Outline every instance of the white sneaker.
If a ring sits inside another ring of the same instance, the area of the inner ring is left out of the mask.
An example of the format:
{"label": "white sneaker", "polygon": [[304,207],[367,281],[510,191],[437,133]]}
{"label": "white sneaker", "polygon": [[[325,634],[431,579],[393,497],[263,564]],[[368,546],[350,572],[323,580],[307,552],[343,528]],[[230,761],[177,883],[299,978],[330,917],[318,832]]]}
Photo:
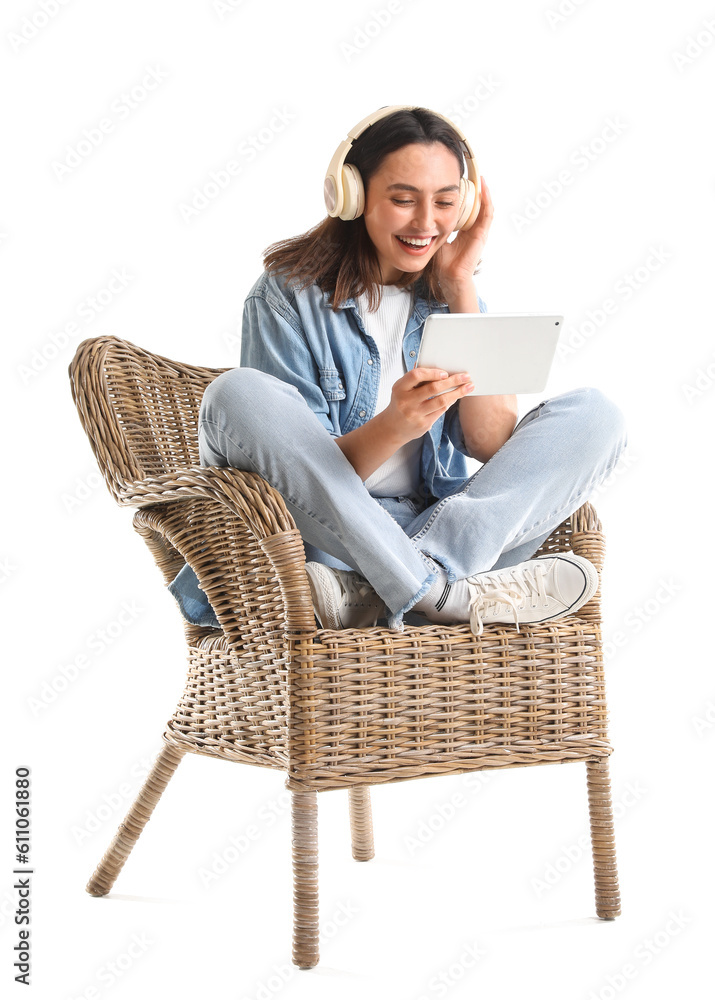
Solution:
{"label": "white sneaker", "polygon": [[519,631],[519,623],[536,623],[575,613],[594,595],[598,587],[598,574],[595,566],[586,558],[570,553],[561,553],[551,556],[540,556],[506,568],[484,572],[465,579],[470,592],[469,615],[470,628],[475,635],[481,635],[485,623],[513,621]]}
{"label": "white sneaker", "polygon": [[339,570],[317,562],[307,562],[306,566],[315,613],[322,628],[338,629],[374,626],[379,618],[386,615],[385,605],[364,577],[355,571]]}

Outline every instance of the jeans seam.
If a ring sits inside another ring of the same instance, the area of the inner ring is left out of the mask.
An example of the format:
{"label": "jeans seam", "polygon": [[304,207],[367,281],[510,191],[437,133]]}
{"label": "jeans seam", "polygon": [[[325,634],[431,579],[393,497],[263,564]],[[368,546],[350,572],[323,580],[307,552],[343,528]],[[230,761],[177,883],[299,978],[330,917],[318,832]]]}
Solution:
{"label": "jeans seam", "polygon": [[[459,492],[444,498],[436,507],[425,524],[416,536],[411,536],[413,540],[422,539],[427,531],[431,528],[435,517],[439,514],[449,500],[459,497],[467,491],[476,478],[488,464],[488,460],[467,480],[463,487]],[[531,416],[531,421],[537,419],[540,415],[543,408],[550,399],[545,399],[532,408],[525,414],[524,414],[515,427],[509,440],[523,423],[527,417]]]}
{"label": "jeans seam", "polygon": [[427,521],[417,534],[413,536],[408,536],[414,541],[423,538],[425,534],[431,527],[435,519],[444,508],[449,501],[457,498],[464,494],[482,470],[483,466],[465,482],[462,488],[458,492],[443,498],[435,507]]}
{"label": "jeans seam", "polygon": [[424,557],[430,560],[434,563],[440,566],[447,576],[447,582],[451,584],[457,580],[457,576],[452,568],[451,563],[446,562],[445,557],[443,553],[436,555],[430,552],[428,548],[419,550]]}

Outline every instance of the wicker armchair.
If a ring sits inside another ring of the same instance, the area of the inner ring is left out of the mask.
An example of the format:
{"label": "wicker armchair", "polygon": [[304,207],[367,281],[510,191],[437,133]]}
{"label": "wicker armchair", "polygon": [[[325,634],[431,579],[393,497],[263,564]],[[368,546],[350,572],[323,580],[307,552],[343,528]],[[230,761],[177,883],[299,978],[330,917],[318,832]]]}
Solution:
{"label": "wicker armchair", "polygon": [[[188,561],[216,612],[221,629],[184,624],[189,664],[185,691],[163,734],[163,746],[143,787],[86,888],[96,897],[108,893],[184,753],[191,752],[285,771],[291,802],[294,897],[293,963],[304,969],[318,964],[317,791],[348,788],[353,858],[366,861],[374,856],[369,785],[485,769],[580,761],[586,763],[597,914],[609,920],[620,913],[608,760],[610,753],[600,628],[600,589],[578,615],[536,625],[487,625],[479,638],[466,625],[332,630],[316,628],[306,571],[302,539],[280,497],[261,477],[229,468],[199,467],[196,419],[205,387],[223,371],[178,363],[112,336],[82,341],[69,368],[73,399],[108,487],[119,504],[137,508],[132,522],[149,547],[167,584]],[[601,570],[604,551],[601,523],[587,502],[553,532],[538,553],[571,550],[587,557]]]}

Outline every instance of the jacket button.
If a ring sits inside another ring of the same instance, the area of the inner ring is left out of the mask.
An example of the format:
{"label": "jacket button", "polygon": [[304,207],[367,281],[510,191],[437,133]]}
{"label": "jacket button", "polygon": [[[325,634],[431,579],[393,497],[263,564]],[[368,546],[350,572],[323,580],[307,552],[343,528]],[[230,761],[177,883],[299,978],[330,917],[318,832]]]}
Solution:
{"label": "jacket button", "polygon": [[416,353],[414,350],[412,351],[410,351],[409,354],[410,357],[415,357]]}
{"label": "jacket button", "polygon": [[372,359],[368,359],[367,364],[372,366],[374,363]]}
{"label": "jacket button", "polygon": [[338,383],[338,389],[343,389],[343,385],[342,383]]}
{"label": "jacket button", "polygon": [[366,416],[366,412],[365,410],[361,410],[360,412],[359,410],[359,416],[362,418]]}

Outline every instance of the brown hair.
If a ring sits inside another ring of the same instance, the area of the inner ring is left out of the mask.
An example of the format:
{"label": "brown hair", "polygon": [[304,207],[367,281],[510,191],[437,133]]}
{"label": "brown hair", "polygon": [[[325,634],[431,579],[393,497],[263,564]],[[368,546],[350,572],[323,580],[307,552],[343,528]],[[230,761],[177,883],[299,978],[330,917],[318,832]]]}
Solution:
{"label": "brown hair", "polygon": [[[329,293],[329,302],[334,312],[345,299],[368,292],[368,309],[373,310],[379,305],[378,285],[382,283],[381,267],[362,215],[354,220],[346,221],[328,216],[318,224],[303,234],[273,243],[264,251],[263,262],[267,271],[284,273],[288,279],[297,279],[301,289],[314,282],[324,291]],[[344,162],[355,164],[360,172],[366,192],[370,178],[379,168],[386,156],[408,144],[418,143],[424,145],[440,142],[456,155],[462,174],[464,165],[461,142],[457,133],[447,121],[425,108],[419,107],[397,111],[370,126],[355,141]],[[405,272],[396,283],[399,287],[406,287],[414,283],[427,299],[444,302],[431,259],[420,272]]]}

